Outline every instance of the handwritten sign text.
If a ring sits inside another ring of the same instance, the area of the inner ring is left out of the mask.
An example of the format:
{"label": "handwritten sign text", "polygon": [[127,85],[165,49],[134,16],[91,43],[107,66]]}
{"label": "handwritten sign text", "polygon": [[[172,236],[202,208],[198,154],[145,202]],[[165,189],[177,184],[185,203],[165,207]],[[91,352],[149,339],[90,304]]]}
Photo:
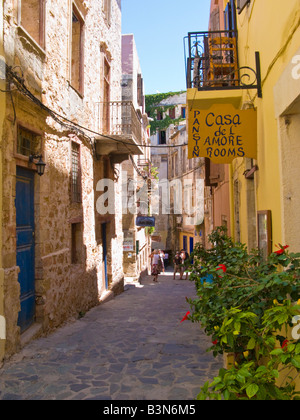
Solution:
{"label": "handwritten sign text", "polygon": [[189,158],[201,157],[205,157],[209,158],[216,163],[230,163],[235,158],[242,157],[257,158],[257,115],[256,110],[252,109],[244,110],[238,110],[229,104],[219,104],[214,106],[207,110],[193,109],[189,111],[189,116],[188,120],[189,128],[188,146],[189,152]]}

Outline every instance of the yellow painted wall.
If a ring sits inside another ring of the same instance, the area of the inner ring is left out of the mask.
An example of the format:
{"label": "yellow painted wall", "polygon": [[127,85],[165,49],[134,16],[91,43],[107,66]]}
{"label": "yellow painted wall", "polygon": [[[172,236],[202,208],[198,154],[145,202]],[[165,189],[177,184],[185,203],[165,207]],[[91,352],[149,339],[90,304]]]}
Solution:
{"label": "yellow painted wall", "polygon": [[[5,332],[4,309],[4,290],[3,290],[4,272],[2,266],[2,144],[2,133],[3,123],[5,112],[5,94],[0,91],[0,366],[4,356],[5,339]],[[3,1],[1,1],[0,10],[0,56],[4,58],[3,37]],[[5,90],[5,80],[0,80],[0,89]]]}
{"label": "yellow painted wall", "polygon": [[[274,87],[286,67],[292,59],[300,44],[300,0],[290,0],[283,4],[281,0],[252,0],[250,6],[245,8],[243,12],[237,16],[238,30],[239,65],[255,68],[255,51],[260,51],[263,98],[258,98],[255,90],[244,91],[242,102],[252,101],[258,111],[258,155],[257,164],[259,168],[255,175],[256,205],[256,210],[272,210],[273,246],[282,242],[282,214],[281,191],[280,155],[278,136],[278,122],[275,117],[274,98]],[[241,185],[241,206],[240,211],[241,225],[241,240],[247,239],[247,217],[245,207],[243,203],[246,181],[242,174],[243,162],[235,162],[233,170],[233,177],[238,175]]]}
{"label": "yellow painted wall", "polygon": [[[251,0],[250,7],[246,8],[238,17],[238,41],[240,66],[247,66],[255,67],[254,59],[256,51],[260,51],[263,98],[258,98],[254,90],[243,94],[243,102],[252,100],[258,111],[258,153],[257,164],[259,169],[255,175],[255,192],[256,210],[272,210],[272,225],[273,251],[278,243],[289,244],[291,251],[300,251],[300,229],[299,206],[300,201],[299,184],[299,169],[300,149],[299,145],[300,97],[300,75],[297,81],[293,80],[291,63],[296,54],[300,54],[300,0],[290,0],[286,2],[279,0]],[[245,200],[246,185],[247,181],[243,176],[244,162],[235,161],[233,167],[233,176],[240,181],[241,189],[241,201]],[[249,224],[246,207],[243,202],[240,207],[241,229],[241,242],[245,241]],[[293,124],[288,119],[284,121],[284,115],[288,116],[290,111],[293,116]],[[300,389],[300,382],[299,377],[296,382],[297,390]],[[293,110],[288,108],[293,105]]]}

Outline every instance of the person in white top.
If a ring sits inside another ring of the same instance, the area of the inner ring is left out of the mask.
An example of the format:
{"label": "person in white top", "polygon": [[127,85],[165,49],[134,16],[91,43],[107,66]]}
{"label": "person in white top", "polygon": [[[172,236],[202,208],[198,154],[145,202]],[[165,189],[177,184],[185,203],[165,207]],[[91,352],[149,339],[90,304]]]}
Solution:
{"label": "person in white top", "polygon": [[160,256],[161,261],[162,271],[164,274],[165,270],[164,261],[165,255],[163,251],[159,249],[158,251]]}
{"label": "person in white top", "polygon": [[158,281],[158,274],[160,274],[160,270],[161,264],[160,265],[161,259],[160,255],[158,251],[159,250],[154,250],[151,254],[150,256],[151,260],[151,275],[153,275],[153,281],[156,282]]}

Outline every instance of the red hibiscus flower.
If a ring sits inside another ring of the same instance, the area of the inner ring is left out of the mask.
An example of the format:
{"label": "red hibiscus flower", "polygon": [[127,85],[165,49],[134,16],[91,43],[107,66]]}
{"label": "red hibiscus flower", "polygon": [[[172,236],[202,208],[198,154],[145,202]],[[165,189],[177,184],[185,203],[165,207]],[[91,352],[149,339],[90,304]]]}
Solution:
{"label": "red hibiscus flower", "polygon": [[211,343],[214,345],[216,345],[218,342],[218,340],[216,340]]}
{"label": "red hibiscus flower", "polygon": [[180,323],[185,322],[183,321],[188,320],[188,316],[190,313],[190,311],[188,311],[183,318]]}
{"label": "red hibiscus flower", "polygon": [[223,264],[219,264],[219,267],[218,265],[217,270],[223,270],[224,274],[227,270],[227,269],[225,265]]}
{"label": "red hibiscus flower", "polygon": [[276,247],[280,248],[279,250],[274,252],[274,253],[278,255],[282,255],[284,253],[285,249],[286,249],[290,246],[289,245],[283,246],[279,244],[281,246],[276,245]]}
{"label": "red hibiscus flower", "polygon": [[[216,270],[222,270],[224,274],[225,272],[226,274],[227,269],[225,265],[223,264],[219,264],[219,265]],[[219,276],[220,278],[222,277],[220,276]]]}
{"label": "red hibiscus flower", "polygon": [[282,349],[287,348],[288,344],[288,339],[285,339],[282,344],[281,347]]}

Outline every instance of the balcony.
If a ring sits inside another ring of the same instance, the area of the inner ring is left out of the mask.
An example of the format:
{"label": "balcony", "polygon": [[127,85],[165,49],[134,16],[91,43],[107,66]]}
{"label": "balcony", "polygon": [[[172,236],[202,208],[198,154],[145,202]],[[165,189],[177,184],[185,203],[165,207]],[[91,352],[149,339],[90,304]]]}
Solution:
{"label": "balcony", "polygon": [[229,31],[191,32],[185,38],[185,48],[187,88],[191,89],[195,88],[199,91],[220,90],[230,90],[249,89],[256,88],[258,91],[258,96],[261,97],[260,65],[259,60],[259,53],[255,54],[256,67],[256,71],[247,66],[239,67],[237,41],[237,32],[230,29]]}
{"label": "balcony", "polygon": [[95,113],[96,121],[96,130],[99,134],[96,138],[96,150],[98,155],[112,155],[112,159],[114,163],[120,163],[124,160],[127,160],[129,155],[143,155],[142,140],[142,125],[141,120],[131,101],[112,101],[110,102],[100,102],[96,103],[96,109]]}

